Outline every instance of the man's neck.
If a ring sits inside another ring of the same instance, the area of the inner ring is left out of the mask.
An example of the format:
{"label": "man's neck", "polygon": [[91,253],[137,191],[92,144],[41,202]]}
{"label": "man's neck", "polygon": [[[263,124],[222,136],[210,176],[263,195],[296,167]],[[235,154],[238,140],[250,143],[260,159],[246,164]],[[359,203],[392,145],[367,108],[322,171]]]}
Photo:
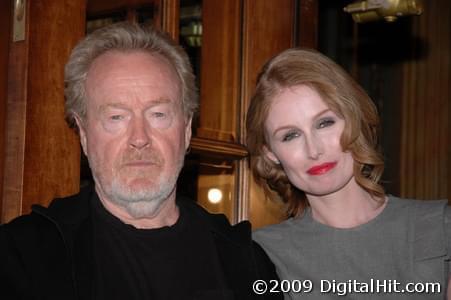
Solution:
{"label": "man's neck", "polygon": [[154,229],[174,225],[177,221],[180,215],[178,206],[176,205],[175,196],[175,188],[173,191],[161,204],[153,214],[144,216],[137,218],[129,214],[125,208],[111,201],[100,191],[96,188],[97,193],[102,204],[107,211],[116,217],[120,219],[123,223],[128,224],[140,229]]}

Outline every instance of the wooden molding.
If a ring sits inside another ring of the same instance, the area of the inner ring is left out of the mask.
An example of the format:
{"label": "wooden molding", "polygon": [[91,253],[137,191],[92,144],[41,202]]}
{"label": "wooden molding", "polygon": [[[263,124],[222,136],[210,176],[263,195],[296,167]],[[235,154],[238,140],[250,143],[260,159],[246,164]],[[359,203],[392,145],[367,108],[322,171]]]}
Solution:
{"label": "wooden molding", "polygon": [[225,142],[232,142],[232,143],[236,141],[236,138],[233,132],[226,132],[218,130],[200,127],[201,128],[197,128],[197,136],[201,138],[216,140],[224,141]]}
{"label": "wooden molding", "polygon": [[122,10],[126,11],[128,7],[135,9],[141,7],[154,5],[157,0],[88,0],[87,3],[86,13],[88,17],[102,15],[115,12]]}
{"label": "wooden molding", "polygon": [[193,137],[191,141],[191,149],[194,153],[205,154],[213,156],[219,156],[231,160],[242,159],[248,156],[248,151],[243,145],[215,140],[208,139],[197,137]]}
{"label": "wooden molding", "polygon": [[1,224],[2,208],[3,182],[4,168],[5,145],[6,132],[5,127],[8,86],[8,64],[10,43],[11,23],[11,13],[12,9],[11,7],[12,1],[0,1],[0,222]]}
{"label": "wooden molding", "polygon": [[168,33],[175,41],[179,42],[179,30],[180,8],[180,0],[161,0],[160,3],[161,26],[162,30]]}
{"label": "wooden molding", "polygon": [[[8,88],[6,109],[5,132],[5,145],[4,170],[2,202],[2,211],[1,222],[5,223],[22,213],[23,178],[24,170],[25,135],[26,113],[27,77],[27,70],[29,54],[29,42],[27,38],[25,41],[15,42],[10,41],[8,69]],[[25,35],[28,36],[28,27],[30,16],[29,11],[30,1],[27,1],[26,14],[26,30]]]}

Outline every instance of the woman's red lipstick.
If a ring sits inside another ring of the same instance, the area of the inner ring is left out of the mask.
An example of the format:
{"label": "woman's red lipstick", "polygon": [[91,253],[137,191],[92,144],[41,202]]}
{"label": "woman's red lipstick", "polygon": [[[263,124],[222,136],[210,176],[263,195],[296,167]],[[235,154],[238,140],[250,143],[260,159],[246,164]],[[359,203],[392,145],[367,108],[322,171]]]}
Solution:
{"label": "woman's red lipstick", "polygon": [[313,175],[321,175],[326,173],[330,170],[336,166],[337,162],[329,162],[316,166],[314,166],[308,170],[307,171],[308,174]]}

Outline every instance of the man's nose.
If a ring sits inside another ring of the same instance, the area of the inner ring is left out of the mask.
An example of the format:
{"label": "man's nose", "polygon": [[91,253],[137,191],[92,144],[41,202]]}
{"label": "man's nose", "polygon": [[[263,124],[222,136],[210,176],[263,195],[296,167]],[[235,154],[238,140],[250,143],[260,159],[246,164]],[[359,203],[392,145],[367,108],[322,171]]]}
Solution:
{"label": "man's nose", "polygon": [[151,145],[150,130],[150,126],[149,126],[144,118],[135,118],[131,123],[129,130],[130,130],[129,140],[129,144],[131,147],[139,150],[147,147]]}
{"label": "man's nose", "polygon": [[306,136],[305,143],[305,150],[307,154],[308,158],[312,159],[313,160],[317,160],[324,152],[322,140],[313,134],[314,135]]}

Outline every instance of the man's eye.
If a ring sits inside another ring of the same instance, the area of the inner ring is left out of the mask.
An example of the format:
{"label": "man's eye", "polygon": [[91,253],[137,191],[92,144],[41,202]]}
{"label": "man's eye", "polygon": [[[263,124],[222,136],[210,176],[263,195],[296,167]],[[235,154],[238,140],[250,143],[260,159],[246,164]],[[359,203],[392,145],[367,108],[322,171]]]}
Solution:
{"label": "man's eye", "polygon": [[317,127],[319,129],[331,126],[336,123],[335,122],[333,119],[325,119],[320,121]]}
{"label": "man's eye", "polygon": [[153,112],[152,115],[153,117],[158,118],[162,118],[166,117],[166,114],[161,112]]}
{"label": "man's eye", "polygon": [[299,133],[295,132],[290,132],[286,134],[285,134],[282,139],[283,142],[287,142],[292,140],[293,139],[299,136]]}
{"label": "man's eye", "polygon": [[123,120],[124,118],[124,116],[122,115],[112,115],[111,117],[110,115],[110,120],[116,121]]}

